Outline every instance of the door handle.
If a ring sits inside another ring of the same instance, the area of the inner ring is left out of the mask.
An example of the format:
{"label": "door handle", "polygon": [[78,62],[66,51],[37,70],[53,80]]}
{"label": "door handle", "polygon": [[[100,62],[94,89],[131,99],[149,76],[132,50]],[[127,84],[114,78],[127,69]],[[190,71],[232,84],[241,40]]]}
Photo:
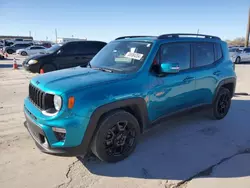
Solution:
{"label": "door handle", "polygon": [[221,71],[216,71],[213,73],[215,76],[219,76],[221,73]]}
{"label": "door handle", "polygon": [[186,77],[183,81],[184,83],[188,83],[192,81],[193,79],[194,81],[194,77],[191,77],[190,76]]}

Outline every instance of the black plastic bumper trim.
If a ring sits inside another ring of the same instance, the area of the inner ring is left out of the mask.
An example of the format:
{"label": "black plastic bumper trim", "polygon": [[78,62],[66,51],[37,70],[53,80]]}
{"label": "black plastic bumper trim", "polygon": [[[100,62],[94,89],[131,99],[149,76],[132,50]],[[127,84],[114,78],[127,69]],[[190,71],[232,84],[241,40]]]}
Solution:
{"label": "black plastic bumper trim", "polygon": [[[32,121],[30,117],[25,112],[26,122],[25,120],[24,125],[27,129],[31,136],[35,142],[38,148],[43,152],[49,154],[60,156],[81,156],[86,154],[87,152],[87,147],[83,147],[83,144],[80,145],[76,147],[72,147],[58,148],[51,148],[48,142],[48,148],[43,145],[40,141],[35,134],[40,134],[44,136],[47,140],[46,136],[42,129]],[[32,126],[32,131],[31,129]]]}

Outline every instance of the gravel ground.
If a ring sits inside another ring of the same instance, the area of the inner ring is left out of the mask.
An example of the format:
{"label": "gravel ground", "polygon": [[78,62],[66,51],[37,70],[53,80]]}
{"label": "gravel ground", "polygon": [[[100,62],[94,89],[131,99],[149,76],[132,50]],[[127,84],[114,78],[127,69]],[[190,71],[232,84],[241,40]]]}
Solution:
{"label": "gravel ground", "polygon": [[[23,102],[28,93],[28,84],[30,79],[35,75],[24,71],[20,68],[17,70],[12,70],[12,55],[6,60],[0,60],[0,187],[4,188],[25,187],[29,188],[60,187],[76,187],[107,188],[114,187],[125,188],[148,187],[153,188],[160,187],[164,188],[175,187],[186,187],[190,188],[203,187],[250,187],[250,172],[249,168],[250,158],[250,128],[249,124],[250,120],[250,96],[242,95],[237,95],[233,98],[232,107],[227,117],[220,121],[215,121],[208,119],[205,112],[196,112],[180,118],[175,118],[162,123],[151,131],[142,136],[139,144],[135,152],[127,159],[121,162],[114,164],[109,164],[101,162],[94,157],[89,157],[83,161],[73,157],[68,158],[64,157],[57,157],[41,153],[36,147],[33,141],[24,127]],[[250,93],[250,87],[249,80],[250,64],[236,65],[236,70],[238,78],[236,93]],[[21,64],[22,58],[19,57],[18,63]]]}

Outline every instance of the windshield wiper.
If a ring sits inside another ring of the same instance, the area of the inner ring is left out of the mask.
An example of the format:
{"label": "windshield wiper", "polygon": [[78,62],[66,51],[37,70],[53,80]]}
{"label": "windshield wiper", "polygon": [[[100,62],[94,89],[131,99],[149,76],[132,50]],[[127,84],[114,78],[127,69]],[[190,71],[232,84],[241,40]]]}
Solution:
{"label": "windshield wiper", "polygon": [[105,68],[99,67],[93,67],[93,69],[100,70],[105,72],[109,72],[112,73],[113,71],[113,70]]}

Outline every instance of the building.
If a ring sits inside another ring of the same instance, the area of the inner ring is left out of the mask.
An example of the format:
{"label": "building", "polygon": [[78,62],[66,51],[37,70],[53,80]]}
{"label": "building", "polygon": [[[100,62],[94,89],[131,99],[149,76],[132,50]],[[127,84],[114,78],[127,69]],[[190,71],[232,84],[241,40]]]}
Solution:
{"label": "building", "polygon": [[62,43],[71,41],[84,40],[88,40],[85,38],[86,39],[72,38],[64,38],[58,37],[56,42],[58,43]]}
{"label": "building", "polygon": [[6,36],[0,35],[0,40],[11,40],[18,39],[29,40],[33,40],[33,37],[29,36]]}

